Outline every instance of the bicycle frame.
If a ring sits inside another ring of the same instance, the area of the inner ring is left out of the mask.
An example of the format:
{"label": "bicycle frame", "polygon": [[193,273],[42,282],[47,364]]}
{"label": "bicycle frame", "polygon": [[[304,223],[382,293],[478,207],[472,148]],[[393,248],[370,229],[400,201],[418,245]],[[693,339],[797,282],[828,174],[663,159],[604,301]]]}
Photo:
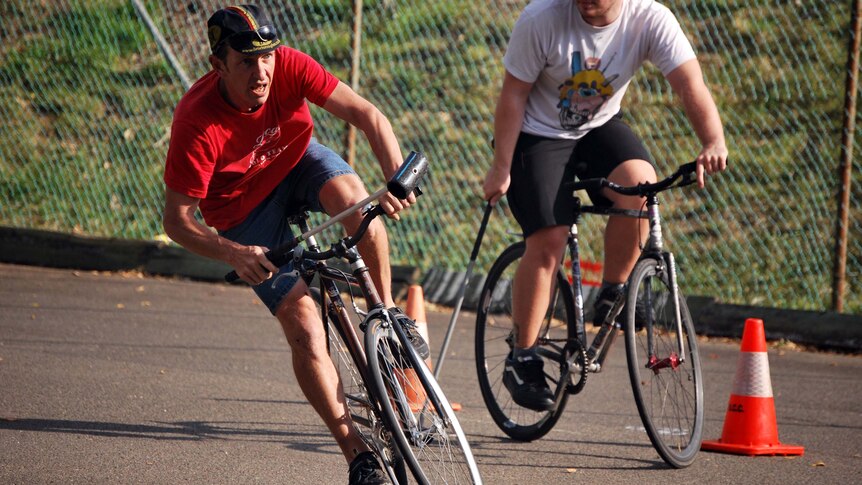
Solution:
{"label": "bicycle frame", "polygon": [[[400,341],[406,341],[406,337],[401,334],[405,331],[398,325],[393,325],[393,319],[386,308],[371,279],[369,269],[364,263],[356,247],[345,249],[344,259],[351,265],[352,275],[326,265],[325,261],[317,261],[313,268],[306,271],[304,277],[311,278],[315,273],[319,275],[321,286],[328,298],[330,304],[321,306],[322,320],[326,329],[330,311],[334,320],[338,321],[337,327],[341,332],[351,352],[362,364],[357,366],[362,374],[367,372],[367,358],[354,327],[336,283],[340,282],[360,289],[367,304],[367,311],[363,311],[354,304],[353,311],[363,318],[358,327],[364,330],[371,319],[379,316],[399,337]],[[299,216],[295,221],[303,232],[310,232],[306,216]],[[309,250],[319,252],[319,247],[313,234],[305,240]],[[430,396],[431,402],[424,405],[436,406],[439,410],[440,403],[436,401],[436,396]],[[363,374],[363,380],[368,376]],[[424,376],[417,376],[422,380]]]}
{"label": "bicycle frame", "polygon": [[[326,265],[318,246],[313,234],[306,241],[309,250],[294,249],[294,262],[298,268],[301,258],[318,259],[312,267],[301,272],[307,282],[317,273],[324,295],[321,307],[324,329],[329,332],[328,318],[335,321],[333,326],[347,347],[362,381],[367,400],[345,392],[345,399],[374,410],[368,418],[350,411],[353,421],[369,428],[375,437],[388,436],[399,444],[394,445],[399,449],[398,459],[404,462],[400,468],[392,467],[393,472],[398,475],[397,482],[408,483],[404,466],[410,467],[420,484],[426,482],[420,463],[432,459],[436,452],[418,456],[412,450],[405,454],[405,443],[439,443],[449,451],[449,441],[437,441],[437,433],[454,425],[456,448],[466,450],[464,457],[470,462],[460,466],[473,467],[470,472],[477,483],[481,482],[467,442],[451,408],[429,370],[419,371],[417,362],[421,362],[421,358],[410,343],[406,331],[384,304],[371,279],[369,270],[353,243],[345,243],[346,239],[325,253],[334,254],[350,263],[351,274]],[[386,338],[400,342],[400,348],[412,356],[407,358],[422,389],[426,390],[421,406],[415,409],[404,383],[405,376],[381,371],[381,357],[389,363],[394,354],[391,348],[383,353],[367,355],[371,348],[369,342],[379,342]],[[365,346],[361,342],[338,287],[339,282],[359,288],[366,302],[366,312],[358,308],[351,294],[354,312],[362,318],[358,326],[363,335]],[[378,206],[365,211],[363,223],[357,233],[362,233],[369,222],[384,211]],[[377,446],[377,438],[368,438],[368,445],[382,454]],[[307,231],[307,223],[304,216],[298,221],[302,231]],[[396,380],[401,383],[392,387],[383,383]],[[458,453],[444,456],[457,460]],[[461,472],[465,472],[464,468],[456,467]],[[382,337],[381,330],[389,337]],[[393,419],[399,424],[391,424]],[[387,375],[381,380],[382,373]]]}
{"label": "bicycle frame", "polygon": [[[351,275],[327,266],[326,261],[316,261],[314,267],[306,271],[303,277],[309,280],[315,273],[319,275],[322,292],[328,296],[329,306],[321,302],[321,319],[327,332],[329,327],[328,323],[330,314],[337,322],[338,328],[344,341],[348,346],[351,354],[358,360],[357,365],[364,381],[368,378],[367,361],[363,346],[353,326],[340,292],[336,283],[340,282],[349,285],[359,287],[367,301],[374,307],[383,305],[368,275],[368,269],[361,265],[363,269],[359,274],[365,278],[358,279],[356,275]],[[296,225],[305,233],[309,233],[308,218],[308,213],[304,211],[301,215],[290,218],[289,222]],[[310,234],[306,239],[306,245],[310,251],[320,252],[320,248],[314,235]],[[347,253],[348,263],[355,264],[361,260],[355,248],[351,248]],[[367,312],[362,312],[354,303],[354,311],[363,317],[367,316]]]}
{"label": "bicycle frame", "polygon": [[[603,322],[588,349],[586,336],[583,286],[581,280],[578,228],[582,214],[591,214],[635,218],[648,220],[649,226],[648,238],[642,249],[641,255],[638,260],[650,257],[661,260],[667,265],[677,329],[677,344],[679,349],[678,362],[685,362],[685,345],[682,335],[682,320],[678,301],[679,297],[675,263],[672,253],[665,251],[661,223],[657,191],[644,194],[646,198],[646,211],[609,208],[590,205],[582,205],[579,197],[575,196],[574,223],[571,225],[567,245],[571,259],[571,290],[574,294],[576,334],[582,346],[587,352],[586,360],[587,370],[591,372],[599,372],[615,339],[619,325]],[[653,363],[652,367],[658,369],[664,366],[678,364],[673,362],[665,362],[669,358]],[[622,302],[618,302],[612,310],[611,315],[616,315],[622,307]],[[575,356],[570,357],[570,365],[574,365]],[[654,348],[651,342],[649,347]]]}

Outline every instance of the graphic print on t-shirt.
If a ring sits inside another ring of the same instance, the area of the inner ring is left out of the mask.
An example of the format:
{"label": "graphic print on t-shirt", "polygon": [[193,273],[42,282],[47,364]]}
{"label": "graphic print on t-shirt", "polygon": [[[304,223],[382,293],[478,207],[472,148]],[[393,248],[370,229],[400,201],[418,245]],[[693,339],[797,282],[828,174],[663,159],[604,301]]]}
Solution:
{"label": "graphic print on t-shirt", "polygon": [[288,145],[276,146],[280,139],[281,135],[280,127],[277,125],[266,130],[256,139],[256,143],[252,151],[249,161],[249,169],[259,165],[263,165],[270,162],[274,159],[286,149]]}
{"label": "graphic print on t-shirt", "polygon": [[613,95],[614,90],[610,83],[617,78],[617,73],[606,78],[604,73],[613,61],[613,57],[604,70],[600,70],[601,64],[601,59],[593,57],[587,58],[581,66],[581,52],[577,51],[572,53],[571,66],[572,76],[559,85],[559,102],[556,107],[560,109],[559,116],[561,127],[567,130],[575,130],[592,119],[601,106]]}

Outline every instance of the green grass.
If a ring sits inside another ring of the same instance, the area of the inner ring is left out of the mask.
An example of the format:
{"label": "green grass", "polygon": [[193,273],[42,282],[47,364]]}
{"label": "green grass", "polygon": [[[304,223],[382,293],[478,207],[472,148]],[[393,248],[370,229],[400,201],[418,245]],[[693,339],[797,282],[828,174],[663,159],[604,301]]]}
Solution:
{"label": "green grass", "polygon": [[[668,240],[681,264],[686,293],[715,296],[729,302],[817,310],[830,307],[844,77],[849,9],[844,1],[787,2],[692,0],[668,2],[698,49],[704,73],[722,113],[731,153],[731,170],[710,180],[709,188],[670,194],[662,207]],[[172,111],[183,89],[129,2],[118,0],[48,1],[37,11],[21,0],[0,5],[4,21],[0,49],[0,160],[0,224],[124,238],[152,238],[161,233],[162,172]],[[360,90],[389,116],[404,148],[424,151],[433,164],[420,205],[390,227],[395,263],[465,268],[482,212],[481,185],[492,155],[489,145],[507,38],[523,2],[431,2],[382,0],[364,3]],[[636,131],[644,138],[663,174],[695,155],[699,146],[674,95],[655,69],[650,66],[632,83],[624,107]],[[353,14],[350,2],[306,0],[269,6],[288,44],[310,53],[342,80],[349,80]],[[207,71],[204,25],[209,12],[150,0],[146,5],[193,79]],[[862,173],[853,174],[846,310],[862,313],[862,210]],[[492,219],[477,268],[486,268],[517,230],[504,202]],[[337,148],[343,145],[345,124],[315,107],[317,137]],[[383,182],[366,142],[359,136],[357,167],[372,191]],[[601,220],[587,220],[581,232],[586,259],[601,260]],[[862,153],[857,134],[856,154]]]}

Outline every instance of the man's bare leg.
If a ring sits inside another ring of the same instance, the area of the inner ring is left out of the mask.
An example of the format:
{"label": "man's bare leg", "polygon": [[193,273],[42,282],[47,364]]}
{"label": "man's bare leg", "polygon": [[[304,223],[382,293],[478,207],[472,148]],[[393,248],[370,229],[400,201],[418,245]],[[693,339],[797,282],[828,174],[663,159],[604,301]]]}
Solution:
{"label": "man's bare leg", "polygon": [[[648,221],[629,217],[610,217],[605,230],[604,241],[604,273],[603,278],[605,282],[620,284],[626,281],[640,255],[640,242],[645,240],[648,230]],[[640,183],[656,181],[656,175],[652,166],[644,160],[628,160],[615,168],[608,178],[615,183],[626,186],[632,186]],[[644,203],[644,198],[636,196],[624,196],[606,189],[603,195],[613,202],[615,208],[636,210],[640,210]]]}
{"label": "man's bare leg", "polygon": [[[391,273],[388,237],[382,221],[378,218],[371,223],[366,234],[357,246],[362,257],[369,269],[370,275],[380,296],[387,308],[394,306],[391,290]],[[321,190],[319,195],[321,203],[328,214],[333,216],[367,197],[367,192],[357,176],[351,174],[335,177],[327,182]],[[344,219],[343,225],[351,235],[358,227],[363,219],[360,211]]]}
{"label": "man's bare leg", "polygon": [[358,454],[369,449],[353,427],[339,376],[328,354],[325,331],[316,306],[304,282],[300,280],[280,304],[276,314],[292,351],[293,369],[301,389],[311,405],[323,420],[335,439],[348,463]]}
{"label": "man's bare leg", "polygon": [[554,284],[554,276],[559,267],[567,238],[568,226],[554,226],[541,229],[527,237],[525,252],[516,271],[513,284],[513,319],[516,326],[517,348],[531,348],[535,343],[550,300],[550,294]]}

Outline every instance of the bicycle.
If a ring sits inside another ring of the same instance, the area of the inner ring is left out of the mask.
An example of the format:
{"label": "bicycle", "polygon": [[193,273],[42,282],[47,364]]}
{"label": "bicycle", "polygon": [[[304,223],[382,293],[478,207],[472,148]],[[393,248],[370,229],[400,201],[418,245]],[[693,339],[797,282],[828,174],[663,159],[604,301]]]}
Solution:
{"label": "bicycle", "polygon": [[[402,316],[385,307],[355,246],[362,238],[373,219],[385,213],[380,206],[371,204],[388,190],[403,200],[410,192],[421,194],[418,185],[427,168],[427,159],[422,155],[413,151],[384,188],[317,227],[310,229],[306,210],[290,216],[287,221],[298,226],[303,233],[297,238],[267,253],[267,258],[279,267],[292,261],[310,288],[316,275],[321,287],[311,290],[320,307],[329,345],[329,352],[338,371],[355,429],[379,458],[386,473],[395,485],[409,483],[405,465],[417,483],[480,484],[481,478],[469,444],[456,416],[437,381],[407,337]],[[314,236],[358,209],[363,209],[363,220],[355,233],[331,245],[329,250],[322,252]],[[348,290],[353,313],[362,320],[355,326],[339,288]],[[327,265],[326,260],[344,259],[350,266],[351,274]],[[358,288],[365,300],[366,310],[359,309],[353,289]],[[238,279],[233,271],[225,277],[230,281]],[[356,328],[364,335],[360,340]]]}
{"label": "bicycle", "polygon": [[[538,439],[548,433],[560,418],[569,395],[581,392],[586,385],[588,374],[600,372],[620,328],[624,332],[628,371],[639,414],[651,442],[663,460],[674,468],[683,468],[692,463],[700,447],[703,428],[703,383],[695,331],[686,301],[677,285],[677,272],[673,254],[664,248],[657,194],[669,189],[688,185],[696,181],[696,163],[685,164],[663,181],[624,188],[603,178],[581,180],[571,184],[573,190],[607,188],[623,195],[638,195],[646,198],[646,211],[583,206],[575,193],[575,220],[570,229],[567,245],[571,264],[571,279],[567,278],[562,264],[556,275],[549,306],[538,337],[537,349],[545,364],[545,372],[554,393],[555,406],[550,411],[536,412],[517,406],[502,383],[503,369],[515,343],[512,316],[512,284],[514,273],[526,247],[523,241],[512,244],[503,251],[492,265],[480,295],[476,321],[475,347],[478,378],[484,402],[497,426],[511,438],[526,441]],[[649,220],[649,237],[620,297],[604,322],[593,322],[600,325],[591,343],[587,347],[578,239],[578,224],[582,215],[590,213],[605,216],[625,216]],[[636,319],[638,306],[645,308]]]}

